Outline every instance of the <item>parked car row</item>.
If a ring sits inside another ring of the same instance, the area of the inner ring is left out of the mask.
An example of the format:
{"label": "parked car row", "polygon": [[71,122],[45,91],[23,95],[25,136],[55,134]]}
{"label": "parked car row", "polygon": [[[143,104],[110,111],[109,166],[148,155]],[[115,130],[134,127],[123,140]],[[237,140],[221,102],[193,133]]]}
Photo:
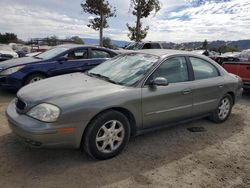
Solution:
{"label": "parked car row", "polygon": [[[2,82],[6,85],[12,83],[19,88],[24,83],[32,83],[24,87],[17,92],[17,98],[10,103],[6,111],[7,118],[11,129],[27,143],[39,147],[60,147],[81,148],[94,158],[99,159],[107,159],[118,155],[125,147],[131,137],[161,128],[175,125],[199,118],[208,117],[214,122],[219,123],[226,121],[230,115],[233,106],[242,94],[242,82],[239,77],[229,73],[219,65],[209,58],[189,52],[159,49],[149,50],[133,51],[118,55],[112,51],[102,48],[87,46],[60,46],[32,58],[24,58],[22,62],[16,61],[5,63],[2,72]],[[50,78],[34,83],[33,82],[50,76],[79,71],[86,73],[73,73]]]}
{"label": "parked car row", "polygon": [[0,62],[14,58],[18,58],[18,54],[10,47],[12,46],[1,44],[0,45]]}
{"label": "parked car row", "polygon": [[83,72],[90,69],[112,57],[116,56],[117,52],[103,48],[98,47],[75,45],[62,45],[51,49],[47,51],[34,56],[15,59],[5,61],[0,63],[0,84],[3,88],[8,89],[17,90],[23,86],[49,77],[75,72]]}
{"label": "parked car row", "polygon": [[222,55],[218,53],[213,51],[203,50],[195,50],[192,52],[198,53],[196,54],[204,55],[210,58],[215,61],[219,64],[221,65],[224,61],[224,57],[220,56]]}
{"label": "parked car row", "polygon": [[125,47],[125,50],[135,50],[150,49],[168,49],[169,47],[166,42],[154,42],[148,41],[150,42],[135,42],[131,43]]}

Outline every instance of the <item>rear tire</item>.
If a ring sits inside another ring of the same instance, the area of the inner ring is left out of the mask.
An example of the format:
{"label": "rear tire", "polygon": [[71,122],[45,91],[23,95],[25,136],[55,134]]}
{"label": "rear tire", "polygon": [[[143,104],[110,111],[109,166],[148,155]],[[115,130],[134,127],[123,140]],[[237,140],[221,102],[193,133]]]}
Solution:
{"label": "rear tire", "polygon": [[47,77],[45,75],[40,73],[35,73],[37,74],[33,74],[29,76],[25,79],[25,81],[24,85],[27,85],[44,79]]}
{"label": "rear tire", "polygon": [[216,110],[211,114],[210,118],[213,122],[217,123],[221,123],[227,120],[231,113],[232,108],[233,104],[233,100],[231,95],[227,94],[220,100],[220,101],[218,105]]}
{"label": "rear tire", "polygon": [[103,160],[111,158],[117,155],[124,149],[128,142],[130,137],[130,126],[129,121],[125,115],[120,112],[113,110],[111,110],[98,115],[95,119],[91,121],[86,131],[82,140],[82,148],[86,151],[88,155],[95,159]]}

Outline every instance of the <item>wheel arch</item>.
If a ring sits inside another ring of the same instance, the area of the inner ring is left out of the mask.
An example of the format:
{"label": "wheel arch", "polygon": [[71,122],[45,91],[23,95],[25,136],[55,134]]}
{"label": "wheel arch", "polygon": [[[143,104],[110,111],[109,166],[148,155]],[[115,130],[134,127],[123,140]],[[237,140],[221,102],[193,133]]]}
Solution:
{"label": "wheel arch", "polygon": [[28,77],[35,74],[41,74],[45,76],[46,76],[46,78],[50,76],[46,73],[42,71],[33,71],[35,72],[31,72],[26,75],[23,79],[22,81],[22,85],[25,85],[25,82]]}
{"label": "wheel arch", "polygon": [[112,107],[101,111],[98,113],[93,117],[91,119],[88,123],[83,132],[80,145],[82,145],[83,141],[84,138],[88,128],[89,128],[90,123],[98,116],[101,114],[102,114],[108,111],[114,110],[119,112],[126,116],[128,119],[130,124],[131,132],[130,136],[132,137],[136,135],[136,121],[134,115],[133,116],[132,112],[125,108],[121,107]]}
{"label": "wheel arch", "polygon": [[226,93],[228,94],[232,97],[233,103],[234,106],[235,102],[235,96],[234,92],[230,91]]}

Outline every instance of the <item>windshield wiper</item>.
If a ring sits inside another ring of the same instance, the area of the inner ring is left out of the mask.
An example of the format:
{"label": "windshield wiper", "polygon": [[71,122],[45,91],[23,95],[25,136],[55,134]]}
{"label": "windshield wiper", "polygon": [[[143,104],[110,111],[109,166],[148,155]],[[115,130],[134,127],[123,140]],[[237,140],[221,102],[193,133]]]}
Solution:
{"label": "windshield wiper", "polygon": [[98,78],[100,78],[111,83],[119,85],[121,85],[123,84],[112,80],[108,77],[100,74],[92,73],[87,72],[88,75],[90,76],[94,76]]}

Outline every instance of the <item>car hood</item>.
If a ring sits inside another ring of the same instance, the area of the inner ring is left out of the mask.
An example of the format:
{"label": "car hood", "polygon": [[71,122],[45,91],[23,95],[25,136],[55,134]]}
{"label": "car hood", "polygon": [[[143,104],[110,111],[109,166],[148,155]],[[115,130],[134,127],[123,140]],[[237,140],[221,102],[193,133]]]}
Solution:
{"label": "car hood", "polygon": [[13,51],[4,50],[0,50],[0,54],[5,54],[16,55],[17,53]]}
{"label": "car hood", "polygon": [[74,73],[50,78],[28,85],[23,88],[17,93],[17,97],[20,98],[26,102],[35,105],[42,102],[51,102],[53,103],[63,98],[70,101],[72,99],[76,98],[76,95],[81,95],[84,100],[87,100],[91,98],[96,98],[119,91],[126,87],[119,85],[113,84],[103,80],[96,78],[88,76],[83,73]]}
{"label": "car hood", "polygon": [[0,68],[4,69],[16,66],[28,64],[30,63],[41,62],[41,59],[37,59],[32,57],[24,57],[22,58],[12,59],[1,62],[0,63]]}

